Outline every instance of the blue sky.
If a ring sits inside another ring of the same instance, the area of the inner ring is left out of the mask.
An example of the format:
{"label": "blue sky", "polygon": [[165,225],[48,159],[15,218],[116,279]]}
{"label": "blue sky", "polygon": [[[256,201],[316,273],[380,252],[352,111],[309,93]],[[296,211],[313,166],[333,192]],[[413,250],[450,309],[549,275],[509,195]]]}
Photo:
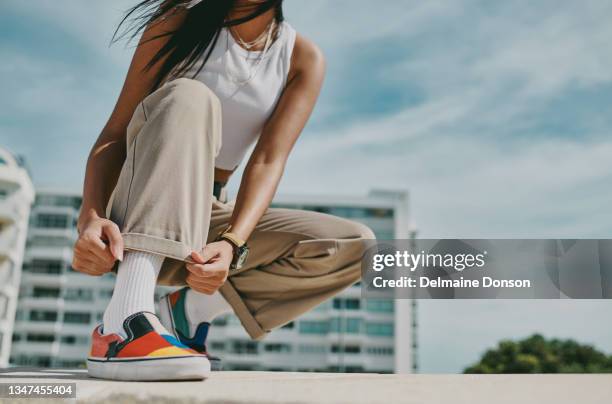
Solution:
{"label": "blue sky", "polygon": [[[497,2],[470,0],[442,1],[286,0],[286,17],[299,31],[321,45],[329,65],[324,91],[312,118],[292,156],[280,192],[364,194],[371,188],[402,188],[411,191],[412,219],[423,237],[610,237],[612,230],[612,24],[612,3],[606,0],[516,1]],[[0,3],[0,81],[0,144],[28,158],[36,185],[80,190],[87,153],[108,116],[121,85],[132,50],[121,45],[107,47],[113,28],[131,1],[38,0],[34,1],[4,0]],[[611,305],[607,302],[428,301],[420,303],[421,364],[424,371],[456,371],[476,359],[480,352],[503,337],[520,337],[537,330],[551,336],[574,337],[612,352]]]}

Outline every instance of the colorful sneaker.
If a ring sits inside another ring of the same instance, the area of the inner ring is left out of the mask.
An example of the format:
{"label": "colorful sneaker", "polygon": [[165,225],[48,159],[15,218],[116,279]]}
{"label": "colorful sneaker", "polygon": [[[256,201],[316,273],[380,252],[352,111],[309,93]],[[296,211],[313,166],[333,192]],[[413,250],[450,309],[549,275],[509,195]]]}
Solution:
{"label": "colorful sneaker", "polygon": [[177,380],[200,380],[206,378],[210,372],[210,363],[207,357],[182,344],[171,335],[166,334],[159,320],[153,313],[145,312],[139,312],[128,317],[124,322],[123,326],[129,338],[124,338],[117,334],[103,334],[102,324],[95,328],[92,335],[92,343],[90,355],[87,361],[88,374],[93,377],[107,379],[130,381]]}
{"label": "colorful sneaker", "polygon": [[[196,325],[191,323],[187,316],[185,308],[185,299],[188,288],[183,288],[161,298],[159,307],[161,323],[170,331],[174,333],[175,337],[183,344],[200,353],[207,356],[211,364],[211,370],[216,371],[222,370],[222,364],[221,359],[208,353],[206,346],[206,340],[211,324],[207,322],[202,322]],[[191,335],[194,328],[193,337]]]}

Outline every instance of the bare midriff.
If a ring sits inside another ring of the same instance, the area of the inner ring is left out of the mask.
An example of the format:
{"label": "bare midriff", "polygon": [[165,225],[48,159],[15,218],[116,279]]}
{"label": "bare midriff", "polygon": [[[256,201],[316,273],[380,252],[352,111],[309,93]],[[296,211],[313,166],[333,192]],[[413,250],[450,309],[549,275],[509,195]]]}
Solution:
{"label": "bare midriff", "polygon": [[218,168],[215,168],[215,173],[214,178],[216,182],[227,183],[230,177],[233,172],[232,170],[226,170]]}

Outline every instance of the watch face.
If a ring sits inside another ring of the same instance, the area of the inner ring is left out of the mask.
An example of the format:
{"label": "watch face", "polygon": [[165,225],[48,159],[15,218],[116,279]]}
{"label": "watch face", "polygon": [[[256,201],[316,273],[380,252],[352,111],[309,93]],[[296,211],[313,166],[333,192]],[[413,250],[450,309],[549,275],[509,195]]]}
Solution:
{"label": "watch face", "polygon": [[242,267],[245,263],[247,259],[249,253],[249,249],[246,245],[237,249],[236,254],[236,258],[235,269],[241,269]]}

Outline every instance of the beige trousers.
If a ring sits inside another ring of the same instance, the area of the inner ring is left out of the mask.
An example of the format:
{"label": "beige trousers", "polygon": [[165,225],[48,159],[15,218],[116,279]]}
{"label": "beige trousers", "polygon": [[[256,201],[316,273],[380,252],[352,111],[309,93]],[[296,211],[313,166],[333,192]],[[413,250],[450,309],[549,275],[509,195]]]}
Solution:
{"label": "beige trousers", "polygon": [[[166,256],[158,282],[165,285],[184,285],[186,276],[185,263],[192,251],[198,251],[227,226],[232,214],[232,206],[217,200],[213,195],[214,161],[221,145],[221,105],[215,95],[202,82],[181,78],[168,83],[144,99],[135,112],[127,130],[127,156],[109,207],[110,218],[121,228],[126,249],[150,252]],[[361,224],[329,215],[305,211],[271,208],[264,214],[248,242],[251,251],[246,264],[242,269],[230,273],[227,281],[220,290],[251,337],[258,340],[272,329],[287,323],[358,281],[361,275],[360,261],[366,247],[366,240],[375,238],[370,229]]]}

